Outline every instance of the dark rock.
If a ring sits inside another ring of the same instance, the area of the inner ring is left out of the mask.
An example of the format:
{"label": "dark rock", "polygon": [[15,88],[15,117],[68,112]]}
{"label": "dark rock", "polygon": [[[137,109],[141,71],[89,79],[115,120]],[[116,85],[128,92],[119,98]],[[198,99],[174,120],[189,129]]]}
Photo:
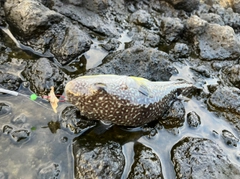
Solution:
{"label": "dark rock", "polygon": [[154,21],[150,14],[144,10],[139,10],[135,12],[131,15],[130,20],[130,22],[132,22],[136,24],[137,25],[143,26],[147,28],[150,28],[154,26]]}
{"label": "dark rock", "polygon": [[208,22],[209,23],[213,23],[220,24],[218,25],[224,26],[224,23],[220,15],[212,13],[202,13],[201,15],[200,13],[200,18]]}
{"label": "dark rock", "polygon": [[[49,9],[39,2],[35,1],[28,0],[24,1],[23,0],[19,1],[16,0],[12,1],[8,0],[4,6],[5,10],[8,15],[8,20],[10,25],[14,27],[14,29],[18,29],[18,38],[22,40],[22,39],[26,39],[29,41],[23,40],[21,46],[22,47],[27,47],[21,49],[29,50],[38,54],[42,57],[53,57],[52,54],[43,55],[43,53],[50,53],[49,50],[56,56],[60,63],[65,64],[71,61],[89,49],[92,42],[86,33],[81,30],[77,26],[73,25],[70,21],[60,14],[56,12]],[[13,36],[16,32],[15,30]]]}
{"label": "dark rock", "polygon": [[240,178],[240,169],[232,163],[230,161],[217,144],[208,139],[196,138],[188,137],[183,139],[173,146],[171,153],[171,157],[174,167],[176,174],[176,178],[216,178]]}
{"label": "dark rock", "polygon": [[149,148],[140,143],[135,143],[134,148],[134,154],[135,154],[134,158],[134,162],[132,165],[131,170],[128,176],[129,179],[131,178],[132,179],[153,178],[157,178],[159,179],[163,178],[163,175],[161,166],[161,162],[158,156]]}
{"label": "dark rock", "polygon": [[190,112],[187,114],[187,122],[189,126],[193,128],[197,128],[201,123],[201,120],[199,115],[194,111]]}
{"label": "dark rock", "polygon": [[227,145],[232,147],[234,147],[232,146],[237,147],[237,143],[239,142],[239,139],[232,134],[232,133],[227,130],[223,130],[222,133],[222,137],[224,141],[226,144]]}
{"label": "dark rock", "polygon": [[6,73],[2,73],[0,70],[0,87],[3,88],[10,90],[17,91],[20,86],[22,82],[22,80],[18,77],[12,74]]}
{"label": "dark rock", "polygon": [[51,86],[58,87],[58,89],[61,88],[60,91],[64,91],[63,90],[63,86],[61,86],[64,80],[64,76],[63,72],[60,71],[55,64],[51,63],[48,59],[44,58],[39,58],[41,59],[38,59],[36,63],[35,63],[29,68],[24,71],[23,72],[24,77],[29,80],[32,85],[31,84],[31,89],[36,93],[44,94],[49,91],[50,91]]}
{"label": "dark rock", "polygon": [[81,54],[89,50],[92,42],[91,41],[85,32],[81,31],[77,26],[73,25],[69,25],[63,34],[58,34],[58,37],[55,38],[51,44],[51,50],[52,52],[62,64],[66,64],[67,63],[73,59],[77,57]]}
{"label": "dark rock", "polygon": [[200,1],[198,0],[166,0],[164,1],[168,2],[174,6],[174,8],[179,9],[186,10],[184,11],[190,12],[198,8],[198,7],[200,3]]}
{"label": "dark rock", "polygon": [[172,66],[168,61],[169,57],[167,53],[157,50],[151,48],[147,48],[143,46],[135,46],[130,48],[113,54],[107,57],[106,59],[110,59],[110,61],[100,66],[93,69],[89,70],[87,74],[116,74],[121,75],[138,76],[146,78],[153,81],[167,81],[173,74],[177,72],[175,67]]}
{"label": "dark rock", "polygon": [[101,44],[101,48],[102,47],[107,51],[111,52],[116,50],[119,46],[121,42],[116,39],[112,38],[106,43],[105,44]]}
{"label": "dark rock", "polygon": [[3,128],[3,133],[5,134],[9,134],[13,129],[13,127],[8,125],[4,125]]}
{"label": "dark rock", "polygon": [[91,0],[89,1],[81,1],[83,2],[82,5],[89,10],[100,13],[103,13],[109,6],[108,0]]}
{"label": "dark rock", "polygon": [[60,123],[59,121],[52,121],[48,122],[48,127],[53,134],[58,132],[56,131],[61,128]]}
{"label": "dark rock", "polygon": [[179,18],[163,17],[162,19],[162,23],[161,25],[162,29],[162,33],[166,40],[170,42],[175,41],[179,39],[181,34],[182,34],[184,27],[183,23],[182,22]]}
{"label": "dark rock", "polygon": [[60,178],[61,170],[61,166],[59,164],[53,163],[45,167],[40,170],[38,175],[39,179],[56,179]]}
{"label": "dark rock", "polygon": [[179,127],[183,126],[185,113],[185,109],[181,101],[179,100],[175,101],[174,101],[168,110],[164,115],[159,121],[165,128],[172,128]]}
{"label": "dark rock", "polygon": [[173,55],[174,53],[174,58],[185,58],[189,57],[190,51],[187,45],[183,43],[176,43],[173,50],[172,51]]}
{"label": "dark rock", "polygon": [[240,65],[238,64],[236,65],[224,68],[222,71],[222,77],[227,84],[230,84],[240,89]]}
{"label": "dark rock", "polygon": [[30,140],[30,136],[31,132],[29,130],[25,129],[13,129],[10,133],[10,135],[14,142],[25,142],[29,140]]}
{"label": "dark rock", "polygon": [[211,96],[209,99],[210,104],[214,106],[215,107],[228,112],[228,111],[233,112],[239,114],[240,114],[240,89],[232,87],[219,87]]}
{"label": "dark rock", "polygon": [[145,38],[144,45],[148,47],[153,47],[154,48],[159,46],[160,40],[160,36],[157,34],[155,34],[148,32],[146,37]]}
{"label": "dark rock", "polygon": [[201,65],[197,67],[190,67],[190,69],[202,75],[203,76],[207,77],[208,79],[211,75],[210,74],[210,70],[205,66],[203,65]]}
{"label": "dark rock", "polygon": [[[112,14],[108,14],[110,17],[108,18],[103,18],[98,14],[98,10],[94,10],[94,8],[97,9],[100,7],[96,6],[89,7],[90,9],[93,8],[93,12],[89,10],[83,6],[74,6],[70,4],[62,3],[61,4],[53,6],[53,9],[71,19],[78,22],[84,26],[87,27],[93,31],[103,35],[111,37],[115,37],[119,36],[119,33],[116,28],[116,27],[120,26],[113,20],[115,17],[111,17],[111,15]],[[124,9],[121,8],[121,3],[113,4],[114,8],[113,6],[114,13],[118,12],[120,10],[123,10],[122,14],[123,12],[124,14]],[[104,4],[108,2],[104,0],[98,1],[100,0],[94,0],[92,1],[84,1],[84,3],[96,3],[101,2]],[[109,18],[112,18],[112,21],[109,21]],[[119,9],[118,9],[117,5],[120,5]]]}
{"label": "dark rock", "polygon": [[106,144],[102,144],[98,143],[95,144],[95,147],[91,148],[90,148],[86,146],[82,146],[76,151],[75,158],[75,165],[76,169],[75,173],[76,173],[75,177],[78,179],[85,178],[86,176],[89,178],[121,178],[121,177],[124,167],[125,161],[124,163],[124,158],[121,147],[118,143],[110,141],[109,140]]}
{"label": "dark rock", "polygon": [[7,0],[4,5],[4,9],[6,14],[7,19],[12,25],[25,35],[22,37],[27,37],[34,36],[37,34],[42,33],[53,24],[55,23],[59,23],[63,18],[63,16],[58,13],[47,8],[37,1],[27,0]]}
{"label": "dark rock", "polygon": [[187,19],[186,23],[186,27],[187,31],[188,31],[192,34],[195,35],[199,35],[203,34],[206,30],[208,25],[207,21],[204,20],[195,15],[192,15],[191,17]]}
{"label": "dark rock", "polygon": [[80,115],[80,112],[76,107],[72,106],[67,106],[62,112],[60,118],[61,128],[65,130],[66,130],[71,133],[78,134],[87,130],[88,129],[89,129],[96,125],[96,124],[94,121],[85,119],[84,117]]}
{"label": "dark rock", "polygon": [[213,60],[217,59],[218,60],[235,59],[239,57],[240,53],[240,43],[234,31],[231,27],[227,26],[221,26],[217,24],[208,24],[207,29],[206,27],[205,33],[202,34],[195,39],[195,44],[198,44],[197,48],[199,48],[201,58],[202,58],[206,60]]}
{"label": "dark rock", "polygon": [[229,2],[230,1],[223,1],[221,2],[226,2],[226,5],[224,5],[228,8],[223,8],[222,5],[216,4],[214,4],[210,10],[212,12],[221,16],[222,19],[226,26],[227,25],[231,27],[236,31],[239,32],[240,30],[240,14],[236,13],[234,13]]}
{"label": "dark rock", "polygon": [[11,107],[7,104],[0,102],[0,116],[6,115],[7,114],[11,111]]}
{"label": "dark rock", "polygon": [[239,13],[240,13],[240,0],[234,0],[232,2],[233,4],[233,8],[234,12]]}

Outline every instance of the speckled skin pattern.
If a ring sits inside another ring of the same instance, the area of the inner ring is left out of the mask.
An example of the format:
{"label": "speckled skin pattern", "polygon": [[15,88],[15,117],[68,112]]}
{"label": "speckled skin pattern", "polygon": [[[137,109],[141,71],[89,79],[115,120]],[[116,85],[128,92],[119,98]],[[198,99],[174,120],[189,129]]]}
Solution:
{"label": "speckled skin pattern", "polygon": [[143,78],[135,77],[112,75],[95,75],[91,76],[83,76],[75,79],[67,83],[65,90],[68,101],[79,108],[82,115],[92,120],[100,120],[113,123],[118,125],[129,126],[139,126],[145,124],[162,117],[163,115],[177,98],[176,98],[182,91],[192,87],[192,84],[184,81],[154,82],[148,80]]}

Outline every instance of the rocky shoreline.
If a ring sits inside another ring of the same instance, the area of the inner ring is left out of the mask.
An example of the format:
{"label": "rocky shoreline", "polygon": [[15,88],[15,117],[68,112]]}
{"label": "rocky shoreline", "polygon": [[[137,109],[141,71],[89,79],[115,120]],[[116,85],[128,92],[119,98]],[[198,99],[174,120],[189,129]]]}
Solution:
{"label": "rocky shoreline", "polygon": [[29,95],[35,92],[38,96],[47,95],[51,86],[55,87],[57,94],[62,94],[66,83],[70,80],[82,75],[101,74],[111,74],[140,76],[153,81],[164,81],[182,79],[198,85],[202,88],[186,95],[188,97],[173,103],[167,114],[161,120],[136,128],[129,128],[118,126],[107,126],[97,122],[88,120],[81,116],[76,108],[66,103],[60,104],[57,116],[53,114],[47,102],[39,98],[36,103],[24,97],[14,97],[4,94],[0,94],[0,160],[0,178],[138,178],[240,178],[240,159],[239,146],[240,124],[240,30],[240,0],[177,0],[91,0],[87,1],[77,0],[1,0],[0,5],[0,87]]}

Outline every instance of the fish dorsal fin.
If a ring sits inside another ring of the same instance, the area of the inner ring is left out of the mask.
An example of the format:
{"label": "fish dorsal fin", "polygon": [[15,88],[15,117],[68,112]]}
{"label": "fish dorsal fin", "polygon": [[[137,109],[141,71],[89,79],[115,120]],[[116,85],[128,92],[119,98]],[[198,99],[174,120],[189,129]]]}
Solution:
{"label": "fish dorsal fin", "polygon": [[140,93],[148,97],[151,96],[151,93],[147,85],[148,85],[149,82],[150,81],[144,78],[131,76],[130,78],[132,78],[136,83],[137,84],[139,93]]}

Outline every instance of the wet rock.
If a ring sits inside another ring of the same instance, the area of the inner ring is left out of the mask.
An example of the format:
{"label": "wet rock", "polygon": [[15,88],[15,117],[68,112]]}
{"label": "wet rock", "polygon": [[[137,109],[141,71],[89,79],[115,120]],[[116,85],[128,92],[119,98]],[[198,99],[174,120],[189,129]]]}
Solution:
{"label": "wet rock", "polygon": [[63,34],[58,34],[58,37],[54,39],[52,44],[51,45],[51,50],[52,52],[62,64],[66,64],[67,63],[73,59],[77,57],[81,54],[89,50],[92,42],[91,41],[85,32],[81,31],[77,26],[73,25],[69,25]]}
{"label": "wet rock", "polygon": [[232,4],[234,12],[239,13],[240,13],[240,0],[234,0],[232,1],[233,5]]}
{"label": "wet rock", "polygon": [[[231,27],[236,31],[239,32],[240,28],[240,15],[238,13],[234,13],[232,9],[229,4],[232,4],[230,3],[229,3],[225,5],[226,7],[227,8],[223,8],[222,5],[216,4],[215,4],[211,7],[210,11],[221,16],[222,19],[225,24],[226,25],[227,25]],[[229,1],[224,1],[227,2]]]}
{"label": "wet rock", "polygon": [[53,24],[55,23],[59,23],[63,18],[63,16],[47,8],[37,1],[31,0],[6,0],[4,7],[7,19],[11,24],[21,32],[25,35],[22,37],[27,37],[34,36],[38,34],[43,32]]}
{"label": "wet rock", "polygon": [[101,48],[102,47],[107,51],[111,52],[116,50],[119,46],[121,42],[116,39],[112,38],[106,43],[105,44],[101,44]]}
{"label": "wet rock", "polygon": [[201,121],[200,116],[194,111],[192,111],[188,113],[187,116],[187,122],[190,127],[195,128],[197,128],[200,124],[201,126]]}
{"label": "wet rock", "polygon": [[53,134],[57,133],[57,130],[61,128],[60,126],[60,122],[58,121],[52,121],[48,122],[48,127]]}
{"label": "wet rock", "polygon": [[53,164],[50,164],[47,166],[41,169],[38,174],[39,179],[56,179],[60,178],[61,171],[61,167],[60,165],[56,163],[51,163]]}
{"label": "wet rock", "polygon": [[60,119],[61,127],[62,129],[66,130],[71,133],[78,134],[85,131],[90,128],[91,128],[97,124],[95,122],[91,120],[87,120],[87,119],[80,115],[80,112],[76,107],[72,106],[68,106],[62,111]]}
{"label": "wet rock", "polygon": [[0,102],[0,116],[3,116],[7,114],[11,111],[11,107],[7,104]]}
{"label": "wet rock", "polygon": [[3,128],[3,134],[9,134],[13,129],[13,127],[8,125],[4,125]]}
{"label": "wet rock", "polygon": [[8,73],[2,73],[0,70],[0,87],[3,88],[10,90],[17,91],[20,86],[22,82],[22,80],[18,77],[12,74]]}
{"label": "wet rock", "polygon": [[191,17],[187,19],[186,23],[186,27],[187,31],[194,35],[198,35],[203,34],[206,30],[208,25],[207,21],[204,20],[195,15],[192,15]]}
{"label": "wet rock", "polygon": [[107,9],[109,5],[108,0],[91,0],[89,1],[83,1],[82,5],[89,10],[100,13],[105,12],[103,11]]}
{"label": "wet rock", "polygon": [[198,44],[197,48],[199,48],[201,58],[205,59],[206,60],[213,60],[218,59],[216,60],[236,59],[240,54],[240,43],[236,35],[231,27],[227,26],[221,26],[217,24],[208,24],[207,29],[206,27],[205,33],[202,34],[195,39],[195,44]]}
{"label": "wet rock", "polygon": [[173,55],[174,53],[174,58],[185,58],[189,57],[190,51],[187,45],[183,43],[176,43],[173,50],[172,51]]}
{"label": "wet rock", "polygon": [[78,179],[87,177],[90,178],[121,178],[121,177],[124,167],[125,161],[124,163],[124,158],[121,147],[118,143],[110,141],[109,141],[105,144],[99,144],[101,143],[96,144],[93,148],[90,148],[86,146],[81,146],[77,151],[75,155],[76,173],[75,177]]}
{"label": "wet rock", "polygon": [[147,28],[150,28],[154,26],[154,22],[153,19],[149,13],[144,10],[139,10],[135,12],[131,15],[130,20],[130,22],[132,22],[136,24],[137,25],[143,26]]}
{"label": "wet rock", "polygon": [[200,13],[200,18],[208,22],[209,23],[214,23],[218,24],[222,26],[224,26],[224,23],[220,15],[213,13],[202,13],[201,15]]}
{"label": "wet rock", "polygon": [[162,29],[162,33],[166,40],[171,42],[174,41],[175,41],[180,38],[181,33],[182,34],[184,26],[182,22],[179,18],[163,17],[162,19],[162,23],[161,25]]}
{"label": "wet rock", "polygon": [[211,75],[210,76],[210,71],[205,65],[201,65],[197,67],[190,67],[190,69],[202,75],[203,76],[207,77],[208,79]]}
{"label": "wet rock", "polygon": [[149,148],[140,143],[135,143],[134,148],[134,155],[135,153],[134,159],[134,163],[132,164],[131,171],[128,176],[129,179],[131,178],[131,179],[154,178],[159,178],[157,179],[163,178],[162,170],[161,166],[161,162],[158,156]]}
{"label": "wet rock", "polygon": [[240,114],[240,89],[232,87],[219,87],[211,96],[209,99],[210,104],[217,108],[218,108],[225,111],[230,112],[228,111],[235,113]]}
{"label": "wet rock", "polygon": [[174,8],[179,9],[186,10],[184,11],[190,12],[198,8],[198,7],[200,3],[200,1],[198,0],[189,0],[191,1],[187,0],[166,0],[164,1],[168,2],[174,6]]}
{"label": "wet rock", "polygon": [[[87,27],[93,31],[103,35],[111,37],[115,37],[119,36],[119,31],[115,28],[119,26],[119,25],[115,23],[113,19],[117,19],[115,17],[111,17],[112,15],[108,13],[106,13],[110,16],[106,18],[101,18],[103,17],[98,14],[98,8],[102,9],[100,7],[96,6],[90,6],[91,3],[100,3],[99,6],[102,3],[108,6],[108,5],[107,1],[103,0],[102,1],[96,0],[97,1],[93,0],[94,1],[83,1],[85,4],[89,3],[89,9],[93,8],[93,11],[92,11],[88,9],[84,6],[73,6],[73,5],[62,2],[57,5],[53,6],[53,9],[71,19],[78,22],[84,26]],[[114,13],[115,15],[120,9],[122,9],[124,14],[124,9],[121,8],[121,4],[121,3],[114,4],[114,2],[111,3],[113,3],[113,7]],[[111,22],[108,18],[112,18]],[[117,4],[118,5],[120,6],[118,10]],[[107,7],[105,6],[102,8],[104,9]]]}
{"label": "wet rock", "polygon": [[63,82],[64,78],[64,76],[63,72],[60,71],[55,64],[51,63],[47,58],[41,58],[39,59],[38,59],[36,63],[35,63],[29,68],[24,71],[23,72],[24,77],[30,81],[31,85],[32,83],[31,88],[35,93],[46,94],[46,92],[50,91],[50,87],[53,86],[63,91],[63,86],[61,86]]}
{"label": "wet rock", "polygon": [[185,113],[185,109],[181,101],[179,100],[175,101],[174,101],[168,110],[164,115],[159,121],[165,128],[172,128],[179,127],[183,126]]}
{"label": "wet rock", "polygon": [[148,32],[146,37],[145,38],[144,45],[148,47],[154,47],[152,48],[158,47],[158,46],[160,42],[160,36],[157,34],[155,34]]}
{"label": "wet rock", "polygon": [[14,142],[25,142],[29,140],[30,140],[30,136],[31,132],[29,130],[25,129],[13,129],[10,133],[10,135]]}
{"label": "wet rock", "polygon": [[239,142],[239,139],[232,134],[232,133],[227,130],[223,130],[222,133],[222,137],[224,141],[226,144],[227,145],[232,147],[234,147],[232,146],[237,147],[237,143]]}
{"label": "wet rock", "polygon": [[224,68],[222,71],[222,77],[227,84],[230,84],[240,89],[240,65],[238,64],[236,65]]}
{"label": "wet rock", "polygon": [[109,59],[109,62],[88,71],[87,74],[116,74],[120,75],[139,76],[146,78],[153,81],[167,81],[173,74],[177,72],[175,67],[172,66],[168,61],[169,57],[167,53],[157,50],[151,48],[147,48],[143,46],[135,46],[116,53],[106,57],[105,61]]}
{"label": "wet rock", "polygon": [[[40,57],[51,57],[56,56],[60,63],[65,64],[71,61],[90,48],[91,41],[88,35],[70,22],[70,21],[60,14],[56,12],[49,9],[37,1],[29,0],[24,1],[22,0],[18,2],[17,0],[12,1],[8,0],[5,4],[4,8],[8,17],[9,24],[15,28],[19,31],[17,38],[22,40],[23,45],[21,45],[23,50],[27,50],[31,49]],[[21,39],[27,39],[27,41]],[[28,8],[23,8],[26,6]],[[13,36],[16,32],[15,30]]]}
{"label": "wet rock", "polygon": [[183,139],[173,146],[171,153],[171,159],[173,163],[176,174],[176,178],[240,178],[240,169],[232,163],[230,161],[217,144],[208,139],[196,138],[188,137]]}

